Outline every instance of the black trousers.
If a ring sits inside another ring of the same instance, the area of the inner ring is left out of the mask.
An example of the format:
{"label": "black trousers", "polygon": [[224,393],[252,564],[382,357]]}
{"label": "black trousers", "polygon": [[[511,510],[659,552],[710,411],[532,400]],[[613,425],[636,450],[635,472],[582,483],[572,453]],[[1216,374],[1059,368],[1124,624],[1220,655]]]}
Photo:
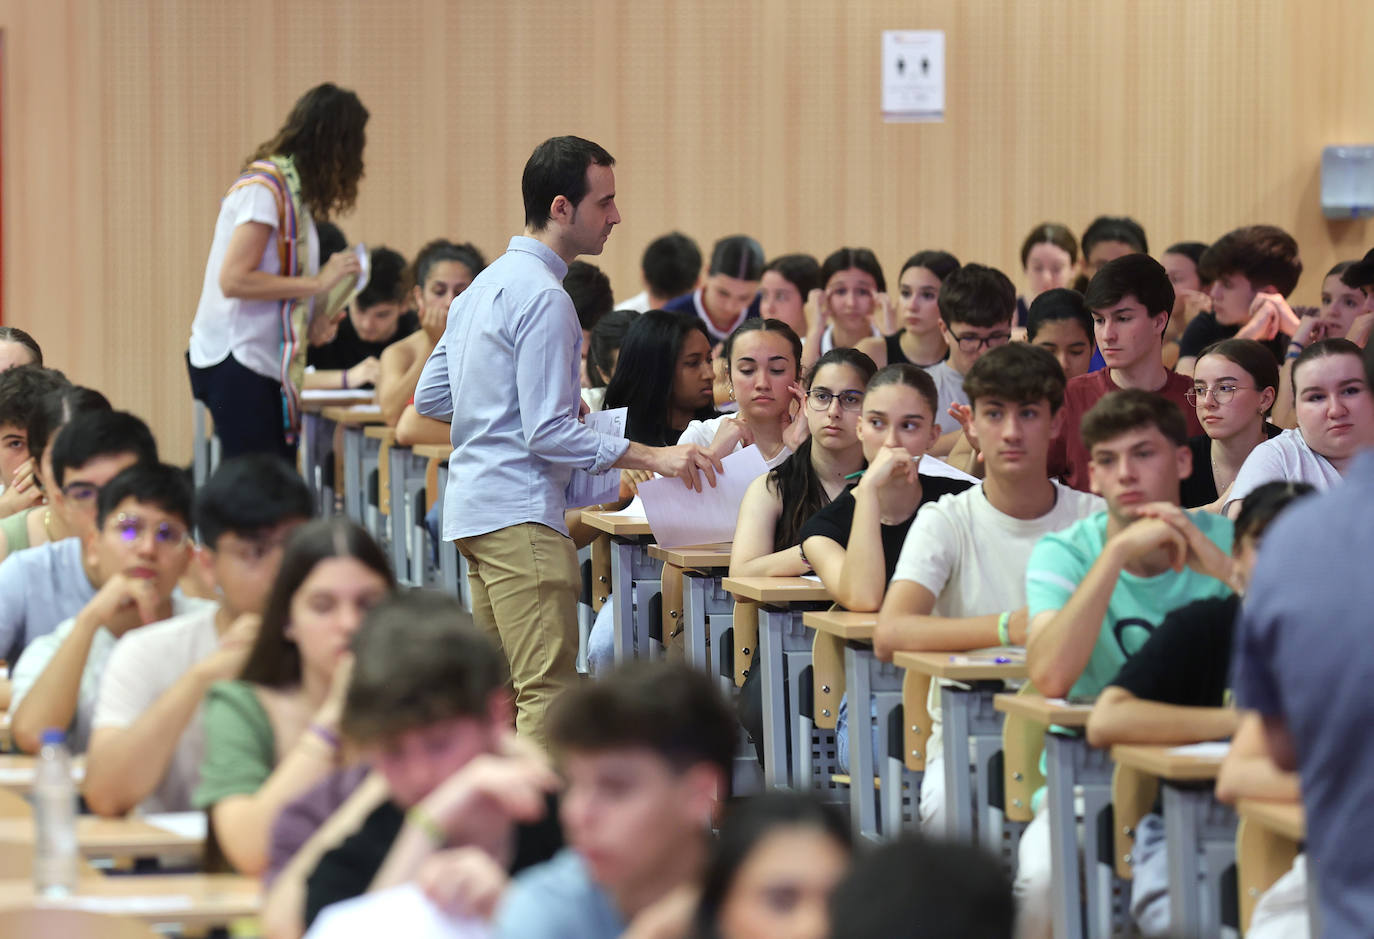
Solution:
{"label": "black trousers", "polygon": [[295,466],[296,445],[287,441],[284,424],[284,409],[281,386],[277,380],[259,375],[238,362],[232,355],[210,368],[196,368],[187,361],[193,396],[207,406],[213,417],[215,435],[220,439],[222,460],[253,452],[278,455]]}

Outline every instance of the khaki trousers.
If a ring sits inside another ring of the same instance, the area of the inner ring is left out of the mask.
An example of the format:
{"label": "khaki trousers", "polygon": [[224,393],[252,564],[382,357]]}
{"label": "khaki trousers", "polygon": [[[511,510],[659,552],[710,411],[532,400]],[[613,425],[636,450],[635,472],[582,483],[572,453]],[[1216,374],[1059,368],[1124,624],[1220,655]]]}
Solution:
{"label": "khaki trousers", "polygon": [[457,547],[468,563],[473,616],[476,624],[498,642],[509,664],[516,700],[518,734],[547,748],[545,725],[547,713],[555,698],[577,682],[576,663],[578,644],[577,606],[581,580],[573,541],[550,528],[536,523],[524,523],[478,536],[457,540]]}

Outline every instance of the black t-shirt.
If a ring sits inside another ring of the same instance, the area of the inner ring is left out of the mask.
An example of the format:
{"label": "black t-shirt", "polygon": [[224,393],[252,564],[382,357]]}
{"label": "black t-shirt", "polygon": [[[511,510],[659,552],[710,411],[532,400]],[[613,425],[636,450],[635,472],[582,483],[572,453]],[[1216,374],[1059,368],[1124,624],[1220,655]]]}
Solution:
{"label": "black t-shirt", "polygon": [[[383,864],[404,823],[404,811],[392,801],[387,801],[372,812],[357,831],[323,856],[307,881],[305,924],[307,929],[326,906],[360,896],[366,892]],[[515,851],[509,872],[513,874],[549,859],[563,847],[563,836],[558,820],[557,799],[551,796],[543,819],[532,824],[516,826]]]}
{"label": "black t-shirt", "polygon": [[[1188,444],[1193,460],[1192,474],[1181,483],[1181,505],[1185,508],[1195,508],[1211,504],[1219,497],[1215,482],[1210,453],[1211,438],[1204,433],[1190,437]],[[1265,421],[1264,430],[1267,439],[1272,439],[1282,433],[1281,428]]]}
{"label": "black t-shirt", "polygon": [[[800,543],[813,536],[826,537],[846,548],[852,527],[855,505],[852,486],[803,524],[799,539]],[[908,532],[916,513],[897,525],[880,525],[887,579],[891,579]],[[921,505],[938,500],[941,496],[963,492],[973,484],[965,480],[956,480],[945,477],[918,474],[922,490]]]}
{"label": "black t-shirt", "polygon": [[307,364],[321,370],[341,370],[351,368],[369,357],[378,357],[387,346],[408,336],[420,327],[416,312],[408,311],[399,316],[395,333],[385,342],[368,342],[360,339],[348,315],[340,321],[337,334],[333,341],[323,346],[311,347],[308,352]]}
{"label": "black t-shirt", "polygon": [[1202,707],[1221,707],[1226,703],[1234,629],[1240,610],[1240,598],[1234,594],[1225,598],[1209,598],[1196,601],[1170,613],[1142,647],[1127,660],[1111,684],[1122,688],[1140,699],[1181,706]]}
{"label": "black t-shirt", "polygon": [[[1226,326],[1219,323],[1213,313],[1204,312],[1199,314],[1188,324],[1179,340],[1179,357],[1196,357],[1206,348],[1213,343],[1232,338],[1239,332],[1240,326]],[[1280,332],[1274,339],[1260,343],[1269,349],[1276,361],[1281,363],[1286,352],[1290,337]]]}

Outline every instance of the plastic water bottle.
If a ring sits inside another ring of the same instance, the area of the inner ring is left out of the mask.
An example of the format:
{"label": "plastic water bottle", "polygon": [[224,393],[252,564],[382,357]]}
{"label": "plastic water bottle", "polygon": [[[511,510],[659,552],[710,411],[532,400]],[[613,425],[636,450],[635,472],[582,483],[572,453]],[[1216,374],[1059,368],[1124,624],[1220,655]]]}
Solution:
{"label": "plastic water bottle", "polygon": [[38,896],[57,897],[70,895],[77,887],[79,859],[76,825],[77,796],[63,730],[50,729],[43,732],[32,795],[35,825],[35,845],[34,878]]}

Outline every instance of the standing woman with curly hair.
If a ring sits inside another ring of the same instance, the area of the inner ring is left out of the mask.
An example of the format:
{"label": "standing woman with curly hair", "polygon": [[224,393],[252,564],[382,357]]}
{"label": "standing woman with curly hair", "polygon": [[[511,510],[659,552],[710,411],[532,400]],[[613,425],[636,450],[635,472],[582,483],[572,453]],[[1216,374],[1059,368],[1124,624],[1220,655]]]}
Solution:
{"label": "standing woman with curly hair", "polygon": [[224,458],[252,452],[274,453],[294,461],[306,343],[319,346],[333,338],[344,297],[332,289],[360,272],[358,259],[352,251],[337,252],[321,268],[316,223],[353,209],[362,170],[367,112],[355,93],[327,83],[309,90],[295,105],[282,128],[256,151],[222,200],[192,331],[188,356],[193,394],[210,408]]}

